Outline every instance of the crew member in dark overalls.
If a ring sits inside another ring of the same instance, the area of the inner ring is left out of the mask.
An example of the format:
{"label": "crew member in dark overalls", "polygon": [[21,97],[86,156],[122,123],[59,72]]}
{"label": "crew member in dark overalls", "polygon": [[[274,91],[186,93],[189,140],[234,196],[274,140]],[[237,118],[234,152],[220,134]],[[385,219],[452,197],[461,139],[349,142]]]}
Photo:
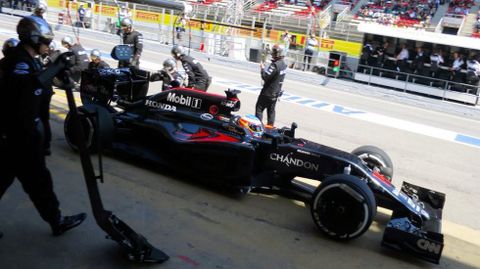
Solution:
{"label": "crew member in dark overalls", "polygon": [[133,50],[133,54],[132,58],[130,62],[119,61],[119,67],[125,67],[132,66],[138,69],[140,63],[140,59],[143,49],[143,35],[139,32],[134,29],[132,20],[129,18],[124,18],[121,22],[121,28],[123,35],[123,43],[132,46]]}
{"label": "crew member in dark overalls", "polygon": [[51,65],[45,69],[37,56],[48,52],[48,46],[53,38],[53,33],[47,22],[35,16],[21,18],[17,26],[17,31],[20,41],[12,55],[5,58],[5,65],[0,94],[0,123],[2,135],[0,141],[3,145],[0,154],[0,199],[16,177],[20,181],[24,190],[29,196],[43,220],[49,223],[54,236],[58,236],[82,223],[86,216],[85,212],[72,216],[62,216],[59,207],[59,203],[53,189],[53,184],[50,172],[46,166],[43,141],[43,125],[40,119],[40,112],[43,102],[49,100],[47,91],[54,77],[69,65],[70,53],[62,55]]}
{"label": "crew member in dark overalls", "polygon": [[102,60],[101,53],[98,49],[93,49],[90,54],[90,60],[91,60],[88,66],[88,70],[91,71],[95,69],[111,68],[110,67],[106,62]]}
{"label": "crew member in dark overalls", "polygon": [[79,43],[75,43],[72,37],[66,35],[61,42],[63,46],[73,53],[74,61],[74,65],[68,70],[71,78],[77,83],[79,83],[81,78],[81,72],[88,68],[89,60],[88,55],[85,49]]}
{"label": "crew member in dark overalls", "polygon": [[207,91],[208,88],[211,82],[211,78],[201,64],[197,60],[190,56],[186,55],[185,51],[183,47],[175,44],[171,51],[172,56],[178,61],[181,61],[183,67],[188,77],[188,83],[187,87],[197,89],[203,91]]}
{"label": "crew member in dark overalls", "polygon": [[184,79],[181,75],[176,68],[176,61],[170,57],[163,62],[163,69],[151,74],[150,79],[151,82],[158,81],[162,80],[163,84],[162,87],[162,91],[165,91],[182,86],[183,87]]}
{"label": "crew member in dark overalls", "polygon": [[263,63],[260,64],[262,81],[264,81],[263,87],[258,98],[256,105],[255,113],[256,117],[262,120],[263,116],[263,111],[267,108],[267,125],[273,126],[275,119],[275,108],[277,100],[283,93],[282,88],[283,82],[286,74],[287,66],[283,59],[284,57],[283,49],[277,44],[273,46],[271,55],[272,61],[269,67],[265,70]]}

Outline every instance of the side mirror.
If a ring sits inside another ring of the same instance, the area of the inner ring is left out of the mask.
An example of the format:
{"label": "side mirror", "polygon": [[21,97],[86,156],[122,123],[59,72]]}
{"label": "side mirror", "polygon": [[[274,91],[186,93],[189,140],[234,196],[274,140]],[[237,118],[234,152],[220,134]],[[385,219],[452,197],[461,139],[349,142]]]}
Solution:
{"label": "side mirror", "polygon": [[117,45],[112,49],[111,56],[114,59],[120,61],[130,61],[133,55],[133,48],[129,45]]}
{"label": "side mirror", "polygon": [[295,131],[298,127],[297,123],[293,122],[291,125],[290,132],[290,136],[291,138],[295,138]]}

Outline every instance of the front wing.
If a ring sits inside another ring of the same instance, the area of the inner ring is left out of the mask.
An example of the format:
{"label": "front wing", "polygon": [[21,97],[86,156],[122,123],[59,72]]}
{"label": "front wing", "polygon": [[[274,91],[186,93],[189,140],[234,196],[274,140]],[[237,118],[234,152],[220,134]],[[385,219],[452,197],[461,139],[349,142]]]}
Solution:
{"label": "front wing", "polygon": [[430,218],[416,221],[411,218],[402,210],[394,210],[391,219],[387,225],[383,236],[382,245],[387,247],[405,252],[430,262],[438,264],[444,247],[444,239],[441,230],[441,224],[442,212],[445,201],[445,194],[404,182],[402,186],[402,191],[418,203],[428,214]]}

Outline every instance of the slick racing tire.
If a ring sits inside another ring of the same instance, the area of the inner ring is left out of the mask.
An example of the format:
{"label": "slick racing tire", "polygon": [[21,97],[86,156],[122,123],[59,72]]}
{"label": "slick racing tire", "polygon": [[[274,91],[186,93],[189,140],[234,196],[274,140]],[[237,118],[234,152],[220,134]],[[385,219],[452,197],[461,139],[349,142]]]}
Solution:
{"label": "slick racing tire", "polygon": [[[100,106],[95,105],[79,106],[78,108],[78,112],[81,124],[83,128],[86,141],[85,141],[87,149],[91,152],[94,153],[98,151],[98,146],[107,147],[109,146],[113,138],[114,127],[112,117],[108,110]],[[71,112],[69,112],[65,118],[64,129],[66,140],[69,145],[73,150],[78,151],[78,139],[77,132],[73,126]],[[94,116],[97,112],[97,117]]]}
{"label": "slick racing tire", "polygon": [[356,238],[367,231],[376,213],[376,202],[373,193],[366,183],[353,175],[339,174],[326,178],[315,191],[312,197],[310,208],[313,220],[319,229],[327,236],[336,240],[340,240],[344,241]]}
{"label": "slick racing tire", "polygon": [[394,169],[393,168],[393,164],[390,158],[386,152],[379,148],[374,146],[370,146],[362,146],[353,150],[352,153],[360,158],[369,168],[373,170],[376,168],[378,169],[380,173],[386,177],[388,181],[392,181]]}

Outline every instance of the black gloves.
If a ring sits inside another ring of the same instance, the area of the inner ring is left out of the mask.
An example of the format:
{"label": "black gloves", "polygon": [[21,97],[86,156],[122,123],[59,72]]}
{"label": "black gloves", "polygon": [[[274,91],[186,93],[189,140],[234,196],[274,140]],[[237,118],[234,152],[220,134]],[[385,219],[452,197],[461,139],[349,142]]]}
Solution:
{"label": "black gloves", "polygon": [[60,54],[54,62],[53,65],[57,65],[62,69],[67,69],[73,67],[75,64],[75,54],[72,52],[66,52],[61,54]]}
{"label": "black gloves", "polygon": [[61,71],[71,67],[74,65],[74,56],[73,52],[66,52],[61,54],[60,54],[56,60],[46,69],[41,72],[38,76],[38,80],[42,86],[46,88],[50,88],[52,85],[53,78]]}
{"label": "black gloves", "polygon": [[277,98],[279,98],[283,95],[284,91],[282,90],[280,91],[279,92],[277,96]]}
{"label": "black gloves", "polygon": [[163,79],[163,75],[162,71],[159,71],[159,72],[151,74],[150,77],[150,82],[159,81]]}
{"label": "black gloves", "polygon": [[53,78],[59,73],[64,70],[70,68],[74,65],[74,54],[71,52],[65,52],[58,56],[58,58],[49,66],[39,74],[38,79],[39,83],[44,87],[47,88],[51,87]]}

